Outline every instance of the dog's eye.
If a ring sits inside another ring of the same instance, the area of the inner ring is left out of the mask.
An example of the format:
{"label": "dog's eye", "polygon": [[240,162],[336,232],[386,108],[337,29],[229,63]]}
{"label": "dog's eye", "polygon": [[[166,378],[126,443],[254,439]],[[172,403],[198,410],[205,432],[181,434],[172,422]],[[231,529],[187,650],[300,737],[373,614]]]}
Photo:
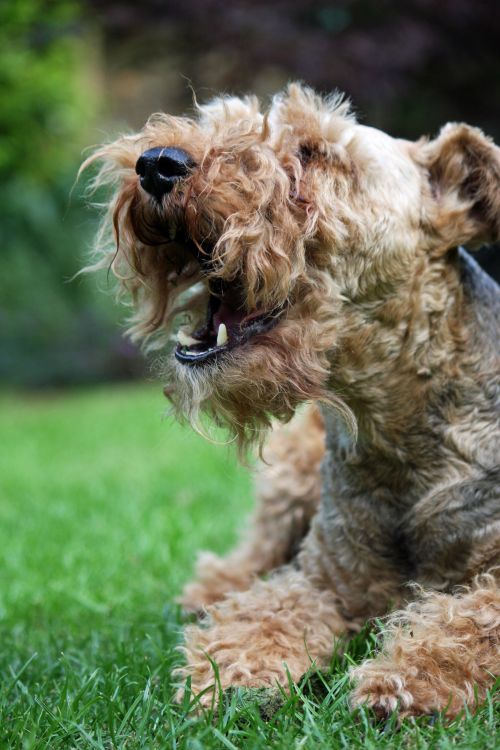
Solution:
{"label": "dog's eye", "polygon": [[299,149],[298,156],[303,166],[307,166],[310,163],[317,153],[316,149],[313,145],[309,144],[302,144]]}

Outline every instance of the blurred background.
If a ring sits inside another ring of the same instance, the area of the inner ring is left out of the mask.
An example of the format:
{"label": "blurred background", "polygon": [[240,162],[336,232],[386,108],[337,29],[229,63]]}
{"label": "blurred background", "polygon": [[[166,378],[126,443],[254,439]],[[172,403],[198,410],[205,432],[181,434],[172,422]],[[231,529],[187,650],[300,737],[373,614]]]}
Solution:
{"label": "blurred background", "polygon": [[[409,139],[434,132],[447,120],[466,120],[500,140],[500,6],[496,0],[377,0],[230,0],[4,0],[0,4],[0,226],[2,265],[0,277],[0,383],[25,388],[50,388],[145,377],[146,367],[138,352],[123,338],[112,296],[101,293],[107,286],[106,276],[69,280],[86,261],[97,219],[82,198],[83,184],[73,184],[85,149],[126,130],[135,131],[154,110],[183,113],[192,107],[192,89],[201,101],[219,92],[254,92],[264,99],[293,79],[300,79],[325,93],[339,87],[351,97],[360,120]],[[495,259],[491,250],[482,252],[481,262],[495,275]]]}

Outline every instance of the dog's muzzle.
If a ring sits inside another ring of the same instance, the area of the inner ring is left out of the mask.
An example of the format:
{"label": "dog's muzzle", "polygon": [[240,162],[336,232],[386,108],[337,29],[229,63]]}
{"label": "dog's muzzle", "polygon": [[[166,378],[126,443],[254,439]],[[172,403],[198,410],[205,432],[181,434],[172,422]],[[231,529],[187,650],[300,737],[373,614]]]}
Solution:
{"label": "dog's muzzle", "polygon": [[186,151],[179,148],[155,147],[144,152],[136,162],[136,172],[140,178],[140,183],[143,189],[159,201],[172,190],[176,182],[186,177],[194,166],[194,162]]}

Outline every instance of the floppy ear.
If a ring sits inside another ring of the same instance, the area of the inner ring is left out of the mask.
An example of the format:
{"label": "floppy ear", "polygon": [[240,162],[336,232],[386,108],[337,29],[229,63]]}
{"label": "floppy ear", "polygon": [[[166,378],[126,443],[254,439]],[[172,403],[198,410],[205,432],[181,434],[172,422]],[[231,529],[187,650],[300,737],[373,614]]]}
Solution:
{"label": "floppy ear", "polygon": [[430,221],[432,229],[448,248],[464,243],[475,246],[500,240],[500,149],[478,129],[462,124],[450,123],[443,128],[435,140],[425,143],[423,147],[424,164],[427,168],[430,182],[431,194],[428,200],[427,217]]}

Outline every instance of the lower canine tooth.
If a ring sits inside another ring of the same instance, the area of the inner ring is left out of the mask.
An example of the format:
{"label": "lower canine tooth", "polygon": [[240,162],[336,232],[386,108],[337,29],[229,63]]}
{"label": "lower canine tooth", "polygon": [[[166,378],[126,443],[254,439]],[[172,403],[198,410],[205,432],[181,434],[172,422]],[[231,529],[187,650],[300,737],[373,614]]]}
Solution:
{"label": "lower canine tooth", "polygon": [[180,329],[177,334],[177,341],[183,346],[189,347],[189,346],[198,344],[200,342],[185,333]]}
{"label": "lower canine tooth", "polygon": [[226,344],[228,340],[228,337],[226,325],[222,322],[219,326],[217,336],[217,346],[222,346]]}

